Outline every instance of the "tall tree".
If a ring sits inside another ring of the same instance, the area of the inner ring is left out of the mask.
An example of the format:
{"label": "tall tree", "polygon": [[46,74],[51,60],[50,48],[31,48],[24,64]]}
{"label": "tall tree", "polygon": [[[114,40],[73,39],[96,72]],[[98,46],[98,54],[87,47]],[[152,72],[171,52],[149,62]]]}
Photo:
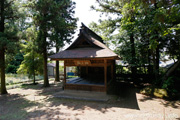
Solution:
{"label": "tall tree", "polygon": [[[120,0],[96,0],[100,7],[91,7],[94,9],[105,14],[109,17],[108,20],[100,20],[99,24],[93,23],[91,25],[95,29],[99,29],[104,37],[102,38],[109,38],[106,40],[109,40],[117,45],[116,49],[119,53],[123,59],[123,60],[128,62],[131,66],[136,65],[149,65],[149,73],[152,73],[151,69],[151,65],[153,65],[154,70],[153,70],[157,77],[159,74],[159,62],[161,58],[160,55],[166,51],[166,55],[170,55],[174,54],[173,57],[178,58],[179,54],[179,39],[176,37],[179,36],[179,29],[180,5],[178,0],[145,0],[140,1],[138,0],[126,0],[128,1]],[[118,18],[119,22],[115,22]],[[108,23],[115,23],[116,24],[110,24]],[[112,17],[111,15],[116,15]]]}
{"label": "tall tree", "polygon": [[5,55],[10,52],[13,52],[15,49],[18,40],[17,36],[18,30],[18,25],[16,24],[17,20],[21,15],[19,13],[18,8],[19,2],[15,0],[1,0],[0,3],[0,37],[0,59],[1,83],[1,94],[7,94],[5,78]]}
{"label": "tall tree", "polygon": [[[65,39],[65,38],[69,38],[70,36],[73,32],[71,31],[74,31],[76,24],[76,20],[73,16],[74,13],[75,3],[70,0],[40,0],[36,1],[32,1],[32,7],[34,11],[33,16],[33,21],[35,24],[38,30],[38,37],[36,42],[37,42],[39,53],[41,53],[43,55],[44,73],[44,87],[48,87],[49,85],[47,70],[47,57],[48,49],[55,45],[56,43],[56,48],[58,48],[57,51],[59,49],[58,47],[62,46]],[[59,41],[60,41],[60,45],[57,38],[61,38]],[[64,31],[66,32],[61,32]]]}
{"label": "tall tree", "polygon": [[26,38],[25,43],[22,44],[22,50],[21,50],[24,54],[24,59],[21,64],[19,68],[18,69],[17,73],[19,73],[28,74],[29,78],[33,78],[33,83],[35,86],[36,82],[36,77],[35,79],[36,74],[38,74],[42,75],[43,71],[42,58],[42,56],[37,53],[37,44],[36,46],[35,42],[37,35],[37,33],[34,27],[33,27],[26,29]]}
{"label": "tall tree", "polygon": [[[131,68],[132,74],[136,74],[136,63],[135,42],[134,33],[135,15],[136,13],[134,9],[134,1],[121,1],[103,0],[97,0],[98,3],[100,8],[91,7],[97,11],[108,14],[112,14],[117,16],[110,17],[108,20],[109,22],[105,22],[106,20],[105,21],[100,23],[101,28],[104,28],[108,26],[108,28],[112,28],[111,27],[114,29],[103,29],[107,32],[104,33],[108,33],[108,37],[109,35],[113,35],[116,37],[112,37],[116,40],[118,36],[120,35],[115,35],[115,31],[117,33],[117,31],[124,30],[127,32],[128,38],[130,41],[130,47],[131,59],[129,63],[131,66]],[[117,43],[116,41],[115,43]],[[112,24],[109,24],[110,23]],[[113,25],[115,26],[112,26]]]}
{"label": "tall tree", "polygon": [[[74,34],[74,31],[76,27],[76,22],[75,18],[74,20],[70,20],[73,18],[68,18],[68,13],[66,17],[62,17],[64,18],[64,22],[62,25],[58,24],[60,25],[59,28],[60,26],[59,31],[57,27],[55,31],[54,31],[52,36],[54,37],[51,39],[55,40],[56,53],[58,53],[61,48],[66,44],[64,43],[70,43],[73,37],[72,34]],[[55,81],[59,81],[59,61],[56,61],[56,74]],[[67,21],[72,21],[68,23]],[[63,26],[65,27],[62,27]]]}
{"label": "tall tree", "polygon": [[[159,65],[161,57],[160,54],[164,53],[165,51],[163,50],[168,50],[168,47],[165,45],[171,43],[174,41],[179,42],[177,41],[179,40],[172,36],[177,36],[178,32],[176,30],[180,29],[172,30],[172,27],[177,27],[177,24],[179,24],[179,19],[180,15],[178,11],[180,8],[179,2],[176,0],[169,1],[167,0],[157,1],[159,0],[151,0],[147,1],[144,1],[138,6],[142,6],[141,11],[139,9],[139,13],[141,13],[147,21],[147,18],[149,19],[149,24],[146,26],[142,24],[146,22],[146,21],[142,22],[141,25],[143,28],[147,27],[147,32],[144,34],[147,34],[149,39],[149,48],[151,49],[153,61],[155,75],[158,76],[159,74]],[[171,36],[172,38],[170,41],[167,36]],[[176,48],[178,47],[173,46]]]}
{"label": "tall tree", "polygon": [[[63,4],[67,4],[68,5],[64,5],[60,10],[58,5],[57,8],[58,10],[59,8],[59,16],[56,15],[56,13],[53,13],[55,17],[52,24],[55,26],[52,30],[51,36],[50,39],[54,41],[56,50],[56,53],[59,52],[60,48],[62,48],[63,47],[65,43],[70,43],[73,37],[73,36],[71,35],[75,33],[77,18],[74,17],[74,13],[75,13],[74,9],[75,7],[75,3],[71,1],[67,0],[61,1],[63,0],[56,0],[56,4],[59,5]],[[55,81],[59,81],[59,61],[56,61],[56,74]]]}

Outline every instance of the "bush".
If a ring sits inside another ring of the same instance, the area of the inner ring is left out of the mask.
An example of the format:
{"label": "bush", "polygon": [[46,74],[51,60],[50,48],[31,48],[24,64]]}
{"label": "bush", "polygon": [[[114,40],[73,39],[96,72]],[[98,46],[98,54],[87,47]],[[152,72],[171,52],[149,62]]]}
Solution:
{"label": "bush", "polygon": [[12,65],[8,65],[6,69],[6,73],[16,73],[17,67],[18,66]]}
{"label": "bush", "polygon": [[177,90],[175,89],[174,82],[176,78],[175,76],[172,76],[170,77],[166,80],[164,82],[162,86],[162,88],[167,90],[169,95],[172,97],[175,97],[177,93]]}
{"label": "bush", "polygon": [[168,98],[169,97],[168,93],[166,89],[161,89],[153,86],[149,86],[147,87],[146,87],[140,91],[140,93],[151,96],[154,96],[160,98]]}

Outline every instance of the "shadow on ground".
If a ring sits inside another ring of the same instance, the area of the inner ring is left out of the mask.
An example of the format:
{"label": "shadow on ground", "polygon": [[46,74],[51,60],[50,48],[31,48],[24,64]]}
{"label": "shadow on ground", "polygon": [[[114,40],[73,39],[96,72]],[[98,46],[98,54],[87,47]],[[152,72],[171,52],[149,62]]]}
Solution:
{"label": "shadow on ground", "polygon": [[[15,120],[24,119],[24,120],[32,118],[35,119],[44,119],[48,120],[55,119],[53,120],[64,119],[71,119],[72,117],[73,116],[78,118],[78,115],[84,115],[84,111],[87,110],[91,112],[92,110],[95,111],[105,114],[109,112],[116,112],[117,108],[122,110],[122,112],[128,110],[126,109],[138,111],[140,110],[138,103],[136,93],[139,93],[139,89],[134,87],[134,86],[129,84],[119,83],[120,85],[117,86],[118,96],[113,96],[112,99],[106,102],[98,102],[81,100],[67,99],[63,99],[55,98],[54,94],[58,92],[63,91],[62,88],[62,84],[60,83],[51,83],[51,87],[46,88],[42,88],[42,84],[35,85],[23,85],[21,89],[25,92],[29,90],[37,90],[36,95],[37,96],[48,96],[47,99],[42,99],[38,101],[34,102],[30,101],[26,99],[22,95],[18,94],[11,94],[4,96],[0,96],[0,119],[13,119]],[[169,101],[165,103],[162,104],[165,106],[174,106],[176,109],[180,104],[180,103],[177,102],[176,104],[172,103],[175,101]],[[144,98],[140,99],[140,101],[144,101],[156,99],[157,98],[147,97],[149,96],[144,96]],[[27,111],[32,108],[37,106],[37,109],[33,109],[32,111]],[[42,103],[42,105],[39,104]]]}
{"label": "shadow on ground", "polygon": [[[52,118],[55,119],[72,119],[72,115],[73,116],[78,120],[78,115],[83,115],[85,110],[91,111],[95,111],[105,114],[109,112],[118,112],[115,110],[118,108],[124,110],[123,108],[135,110],[140,110],[138,104],[136,96],[136,92],[140,91],[138,89],[133,87],[134,86],[124,86],[123,84],[124,87],[121,86],[119,89],[121,91],[119,95],[117,96],[113,96],[112,99],[107,102],[98,102],[82,100],[67,99],[61,98],[56,98],[53,93],[60,91],[62,91],[62,89],[60,87],[51,85],[51,87],[42,89],[41,93],[38,94],[43,95],[50,95],[51,97],[47,99],[46,99],[44,103],[50,103],[48,106],[43,109],[41,109],[34,111],[33,111],[28,114],[32,117],[31,118],[41,119],[45,119],[49,118],[49,120]],[[38,116],[36,115],[38,112]],[[117,108],[116,109],[112,109],[115,108]]]}
{"label": "shadow on ground", "polygon": [[[55,98],[55,92],[47,92],[48,90],[43,89],[41,94],[48,94],[53,96],[53,98],[48,99],[52,104],[54,106],[64,105],[74,110],[80,110],[80,109],[84,110],[86,108],[90,108],[95,109],[102,112],[107,112],[105,111],[109,108],[116,107],[121,108],[125,108],[137,110],[140,110],[138,105],[137,96],[136,98],[136,93],[139,92],[139,89],[132,87],[134,86],[128,85],[124,85],[124,83],[121,87],[120,85],[118,89],[120,93],[118,96],[113,95],[109,101],[105,102],[98,102],[82,100],[67,99],[59,98]],[[56,92],[60,90],[59,88]],[[79,93],[76,95],[80,94],[82,93]],[[88,93],[91,94],[91,92]],[[87,96],[86,94],[85,98]],[[97,97],[96,94],[95,97]],[[110,96],[109,94],[108,96]],[[61,90],[62,92],[62,89]]]}
{"label": "shadow on ground", "polygon": [[[166,100],[160,99],[162,106],[163,104],[165,108],[166,107],[179,108],[180,110],[180,100]],[[154,96],[154,98],[150,96],[145,96],[139,100],[142,102],[148,101],[151,100],[158,99],[160,98],[155,98]]]}
{"label": "shadow on ground", "polygon": [[22,97],[24,96],[17,94],[8,94],[6,95],[0,95],[0,119],[3,120],[17,120],[24,119],[24,117],[26,117],[28,113],[27,112],[25,109],[29,107],[32,107],[37,105],[36,103],[28,100]]}
{"label": "shadow on ground", "polygon": [[[136,98],[136,93],[139,92],[139,89],[134,87],[134,86],[126,84],[122,84],[118,85],[118,86],[117,90],[119,91],[119,95],[117,96],[112,96],[110,100],[107,102],[93,102],[82,100],[67,99],[59,98],[55,98],[55,93],[62,91],[62,84],[60,83],[56,84],[52,83],[51,86],[52,87],[44,88],[40,88],[43,86],[40,84],[33,86],[35,85],[23,85],[22,89],[34,89],[39,90],[41,89],[41,93],[40,91],[39,95],[50,95],[54,98],[47,99],[52,103],[52,105],[58,106],[62,104],[68,106],[66,107],[72,108],[75,110],[80,109],[84,109],[84,107],[89,107],[93,109],[96,109],[100,111],[104,111],[106,109],[113,107],[126,108],[131,109],[140,110],[138,105],[137,96]],[[78,97],[78,94],[77,95]],[[88,104],[89,103],[91,104]]]}

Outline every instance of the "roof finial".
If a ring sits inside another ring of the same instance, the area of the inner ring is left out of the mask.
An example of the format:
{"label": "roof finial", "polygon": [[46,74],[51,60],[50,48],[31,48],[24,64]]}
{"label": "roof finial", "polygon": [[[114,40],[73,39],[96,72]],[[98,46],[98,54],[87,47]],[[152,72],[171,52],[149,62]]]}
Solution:
{"label": "roof finial", "polygon": [[80,23],[82,24],[80,25],[85,26],[83,22]]}
{"label": "roof finial", "polygon": [[82,21],[81,24],[81,29],[84,29],[86,27]]}

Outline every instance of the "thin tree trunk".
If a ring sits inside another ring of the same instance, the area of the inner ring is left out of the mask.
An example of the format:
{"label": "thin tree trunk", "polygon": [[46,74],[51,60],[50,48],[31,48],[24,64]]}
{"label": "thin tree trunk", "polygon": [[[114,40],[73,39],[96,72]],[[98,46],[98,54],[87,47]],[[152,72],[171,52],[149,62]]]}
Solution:
{"label": "thin tree trunk", "polygon": [[[1,94],[7,94],[6,86],[5,75],[5,50],[6,49],[2,48],[0,50],[0,63],[1,77]],[[4,24],[5,20],[4,13],[4,2],[6,1],[2,0],[1,1],[1,6],[0,4],[1,9],[0,14],[1,12],[0,16],[1,20],[0,18],[0,32],[4,33],[4,27],[5,29]]]}
{"label": "thin tree trunk", "polygon": [[135,55],[136,57],[135,50],[134,37],[133,32],[130,36],[131,48],[131,52],[132,62],[131,63],[132,65],[131,69],[133,76],[135,76],[137,72],[137,69],[135,65],[136,64],[136,60]]}
{"label": "thin tree trunk", "polygon": [[[35,65],[34,61],[35,57],[34,59],[34,47],[33,48],[33,84],[35,85],[36,84],[35,77],[35,68],[34,63]],[[34,46],[34,41],[33,40],[33,44]]]}
{"label": "thin tree trunk", "polygon": [[134,37],[133,32],[130,36],[131,48],[131,59],[132,57],[131,65],[132,79],[136,85],[138,82],[136,78],[137,70],[136,64],[136,60],[135,56],[136,56],[135,52],[135,48]]}
{"label": "thin tree trunk", "polygon": [[151,60],[150,56],[151,54],[150,53],[150,49],[148,49],[148,74],[152,74],[151,64]]}
{"label": "thin tree trunk", "polygon": [[4,0],[1,0],[1,7],[0,5],[1,9],[0,14],[1,12],[0,16],[1,20],[0,18],[0,32],[4,33],[5,26],[4,25],[5,21],[4,10]]}
{"label": "thin tree trunk", "polygon": [[[43,70],[44,74],[44,83],[43,87],[49,87],[50,86],[49,83],[47,69],[47,50],[45,45],[44,48],[43,53],[43,57],[44,63],[43,61],[44,67],[44,72]],[[46,40],[46,37],[44,37],[44,40]],[[44,33],[44,35],[45,35],[45,34]]]}
{"label": "thin tree trunk", "polygon": [[[59,61],[56,61],[56,72],[55,81],[60,81],[59,78]],[[56,47],[56,53],[60,52],[59,51],[58,47]]]}
{"label": "thin tree trunk", "polygon": [[[156,50],[156,57],[155,64],[156,62],[155,67],[155,72],[156,80],[158,78],[159,74],[159,64],[160,60],[159,62],[160,57],[159,52],[160,47],[159,44],[159,40],[160,38],[158,36],[158,32],[156,29],[155,33],[157,36],[157,40],[158,44]],[[157,5],[157,1],[155,0],[154,7],[155,5],[155,10],[158,9]]]}
{"label": "thin tree trunk", "polygon": [[1,94],[7,94],[6,86],[5,75],[5,53],[4,55],[5,51],[6,50],[2,49],[0,51],[0,57],[1,55],[0,60],[1,74]]}
{"label": "thin tree trunk", "polygon": [[[130,36],[131,50],[131,56],[132,60],[131,63],[131,70],[133,78],[133,80],[136,80],[135,76],[136,76],[137,71],[136,62],[136,58],[135,47],[135,43],[133,31],[133,25],[131,30],[132,34],[131,32]],[[132,16],[130,21],[132,22],[136,19],[134,18],[136,17]]]}
{"label": "thin tree trunk", "polygon": [[35,75],[35,71],[33,74],[33,84],[35,85],[36,84]]}
{"label": "thin tree trunk", "polygon": [[159,74],[159,64],[160,60],[158,59],[160,59],[159,50],[159,45],[157,45],[156,52],[156,68],[155,66],[156,70],[156,75],[158,78]]}
{"label": "thin tree trunk", "polygon": [[[152,62],[151,59],[151,50],[148,48],[148,74],[152,74],[153,73],[153,69],[151,63]],[[150,45],[150,42],[148,38],[148,47]]]}

